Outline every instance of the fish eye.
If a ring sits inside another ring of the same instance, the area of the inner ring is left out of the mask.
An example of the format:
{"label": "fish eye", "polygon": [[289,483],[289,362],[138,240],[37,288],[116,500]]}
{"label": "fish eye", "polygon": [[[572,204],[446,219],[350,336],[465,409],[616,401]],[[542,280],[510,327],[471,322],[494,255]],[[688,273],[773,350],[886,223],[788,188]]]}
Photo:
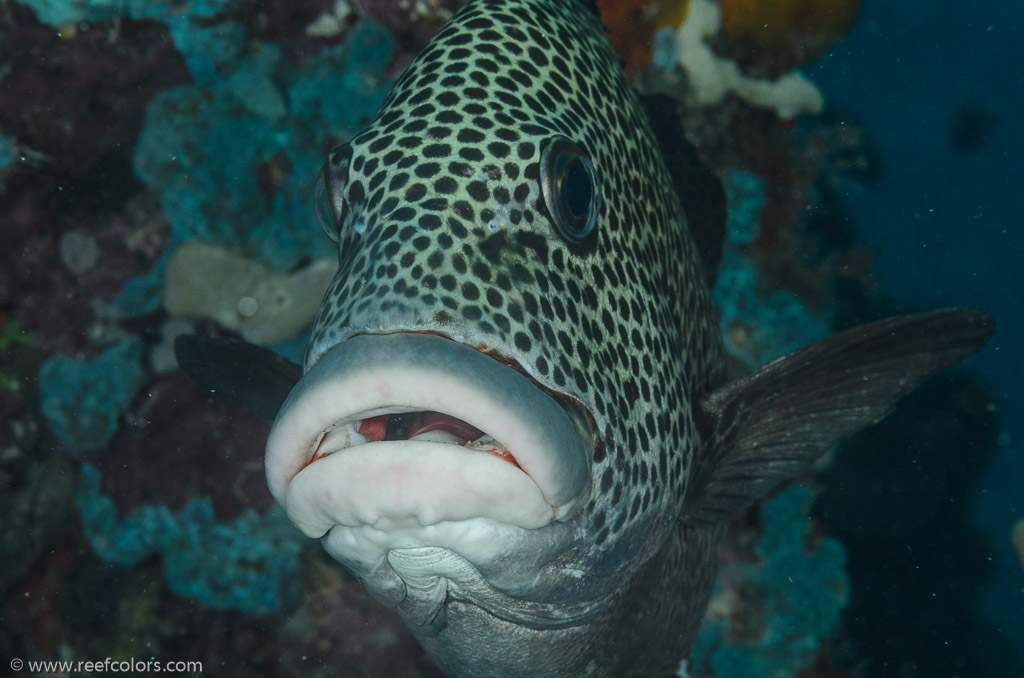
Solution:
{"label": "fish eye", "polygon": [[315,214],[319,225],[324,234],[335,244],[339,243],[342,228],[345,222],[348,210],[344,198],[344,194],[348,180],[349,166],[351,158],[351,147],[346,144],[335,149],[324,164],[319,174],[314,193]]}
{"label": "fish eye", "polygon": [[540,176],[542,192],[549,213],[559,234],[571,245],[579,245],[594,232],[600,203],[600,188],[596,172],[588,156],[577,146],[564,137],[556,137],[549,142],[542,152],[540,164]]}

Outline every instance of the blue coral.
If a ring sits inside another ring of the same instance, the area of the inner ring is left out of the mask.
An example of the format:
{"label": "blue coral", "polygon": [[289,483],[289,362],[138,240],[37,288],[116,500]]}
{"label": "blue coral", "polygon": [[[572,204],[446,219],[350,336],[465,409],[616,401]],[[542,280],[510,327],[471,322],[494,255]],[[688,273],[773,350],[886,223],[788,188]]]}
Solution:
{"label": "blue coral", "polygon": [[[326,49],[297,65],[285,63],[277,47],[269,43],[246,43],[243,26],[231,21],[199,26],[185,18],[170,20],[171,35],[186,61],[196,83],[163,91],[148,105],[145,125],[136,148],[135,165],[141,180],[160,191],[161,203],[172,228],[168,252],[187,239],[201,239],[228,247],[284,272],[306,257],[331,256],[329,244],[313,223],[312,190],[327,147],[352,137],[376,112],[387,93],[387,68],[395,47],[385,28],[366,20],[355,25],[344,43]],[[150,274],[127,284],[116,302],[129,316],[151,312],[159,306],[163,261]],[[290,83],[286,90],[278,83]]]}
{"label": "blue coral", "polygon": [[651,46],[652,62],[655,67],[665,69],[671,69],[677,64],[675,28],[665,27],[657,30],[652,39]]}
{"label": "blue coral", "polygon": [[0,132],[0,171],[7,169],[15,160],[17,156],[17,148],[14,140]]}
{"label": "blue coral", "polygon": [[39,20],[56,28],[61,28],[74,25],[84,21],[96,21],[112,19],[124,16],[140,20],[164,20],[174,16],[212,17],[230,7],[237,0],[186,0],[179,2],[155,2],[151,0],[20,0],[20,2],[32,8]]}
{"label": "blue coral", "polygon": [[216,86],[229,75],[237,60],[243,53],[246,43],[246,35],[244,26],[238,22],[226,21],[210,25],[194,23],[188,16],[179,16],[170,18],[168,25],[174,44],[185,60],[195,83]]}
{"label": "blue coral", "polygon": [[727,349],[752,367],[831,334],[829,323],[809,311],[801,299],[791,292],[779,291],[764,300],[758,292],[759,277],[755,264],[749,256],[748,247],[757,237],[763,197],[763,181],[755,175],[730,170],[722,175],[729,208],[726,242],[714,292],[716,302],[721,312],[721,326]]}
{"label": "blue coral", "polygon": [[166,578],[172,591],[218,609],[235,609],[254,614],[269,613],[296,599],[300,574],[300,552],[307,539],[290,524],[281,510],[275,507],[261,515],[250,509],[233,522],[217,523],[211,501],[207,498],[190,500],[180,511],[173,511],[165,505],[143,504],[121,518],[112,499],[101,492],[101,472],[93,466],[83,465],[76,497],[85,535],[96,554],[105,561],[129,567],[155,554],[163,555]]}
{"label": "blue coral", "polygon": [[289,81],[288,97],[289,107],[298,129],[322,139],[325,134],[346,139],[366,125],[376,112],[391,88],[385,68],[390,62],[394,52],[394,45],[389,33],[377,23],[364,19],[353,27],[343,44],[323,51],[305,62],[300,73]]}
{"label": "blue coral", "polygon": [[[286,151],[285,139],[276,138],[271,122],[250,114],[226,91],[209,91],[189,84],[167,90],[158,95],[148,107],[146,126],[137,146],[136,167],[143,180],[161,189],[161,201],[175,240],[202,238],[215,242],[232,244],[251,256],[266,248],[271,257],[277,242],[268,242],[263,231],[273,228],[266,198],[261,193],[258,166],[279,151]],[[290,261],[296,256],[298,244],[294,242],[280,255]]]}
{"label": "blue coral", "polygon": [[53,433],[68,446],[84,452],[104,448],[117,430],[120,415],[127,409],[136,393],[145,383],[145,374],[141,365],[142,343],[140,339],[132,339],[113,346],[95,360],[85,361],[61,355],[52,356],[41,366],[40,379],[42,411]]}
{"label": "blue coral", "polygon": [[[807,487],[799,486],[762,505],[764,532],[756,546],[759,564],[730,563],[723,566],[723,576],[728,578],[732,587],[742,592],[743,608],[733,611],[731,618],[742,617],[744,641],[732,643],[729,637],[730,620],[707,619],[702,627],[693,652],[694,675],[732,678],[736,676],[761,676],[765,678],[792,678],[799,670],[813,663],[819,652],[821,640],[829,634],[838,621],[849,592],[845,551],[838,541],[827,538],[818,543],[810,554],[806,552],[807,513],[814,495]],[[756,631],[756,637],[750,638],[751,631]]]}
{"label": "blue coral", "polygon": [[763,205],[763,180],[754,174],[738,171],[726,171],[722,178],[728,204],[727,233],[726,238],[729,245],[747,245],[753,242],[758,233],[760,215]]}

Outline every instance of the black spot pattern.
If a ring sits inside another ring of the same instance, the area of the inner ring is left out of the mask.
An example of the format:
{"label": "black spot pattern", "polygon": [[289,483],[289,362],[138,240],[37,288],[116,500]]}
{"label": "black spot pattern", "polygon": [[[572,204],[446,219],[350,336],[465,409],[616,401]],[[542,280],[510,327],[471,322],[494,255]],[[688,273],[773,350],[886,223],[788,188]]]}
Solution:
{"label": "black spot pattern", "polygon": [[[697,440],[690,416],[692,393],[706,390],[720,381],[722,361],[717,319],[682,211],[645,119],[596,18],[570,1],[520,0],[512,13],[505,2],[478,0],[462,9],[400,77],[371,126],[350,141],[352,160],[346,200],[365,226],[364,233],[340,240],[340,269],[320,312],[306,363],[354,333],[427,330],[457,337],[515,360],[544,386],[579,402],[591,415],[600,440],[593,461],[591,495],[583,511],[594,555],[626,561],[666,505],[669,514],[682,501]],[[593,250],[575,252],[560,238],[547,213],[539,181],[540,152],[555,135],[568,138],[588,155],[600,180],[602,198]]]}

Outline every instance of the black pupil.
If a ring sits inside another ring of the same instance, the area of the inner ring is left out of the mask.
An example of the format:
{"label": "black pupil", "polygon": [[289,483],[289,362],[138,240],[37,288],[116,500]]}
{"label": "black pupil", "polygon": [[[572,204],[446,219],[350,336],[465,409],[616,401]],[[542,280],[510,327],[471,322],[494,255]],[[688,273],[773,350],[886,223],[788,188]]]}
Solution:
{"label": "black pupil", "polygon": [[576,219],[584,216],[587,212],[591,203],[592,195],[592,185],[586,169],[580,159],[574,157],[570,160],[565,172],[565,177],[563,183],[565,203],[572,218]]}

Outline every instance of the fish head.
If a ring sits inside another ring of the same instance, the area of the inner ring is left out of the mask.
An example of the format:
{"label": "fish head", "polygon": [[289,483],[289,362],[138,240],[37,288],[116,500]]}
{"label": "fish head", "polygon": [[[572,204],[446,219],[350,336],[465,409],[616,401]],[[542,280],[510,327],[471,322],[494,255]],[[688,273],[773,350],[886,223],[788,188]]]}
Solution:
{"label": "fish head", "polygon": [[266,470],[271,491],[294,522],[362,580],[379,600],[399,610],[413,629],[428,635],[443,626],[445,601],[460,599],[507,620],[537,629],[578,625],[598,614],[672,526],[684,496],[696,438],[688,399],[691,386],[712,380],[721,350],[714,312],[680,206],[643,115],[596,18],[576,2],[470,3],[445,26],[400,77],[371,126],[329,154],[316,191],[320,223],[339,248],[339,270],[324,298],[305,359],[305,375],[285,401],[267,443]]}

